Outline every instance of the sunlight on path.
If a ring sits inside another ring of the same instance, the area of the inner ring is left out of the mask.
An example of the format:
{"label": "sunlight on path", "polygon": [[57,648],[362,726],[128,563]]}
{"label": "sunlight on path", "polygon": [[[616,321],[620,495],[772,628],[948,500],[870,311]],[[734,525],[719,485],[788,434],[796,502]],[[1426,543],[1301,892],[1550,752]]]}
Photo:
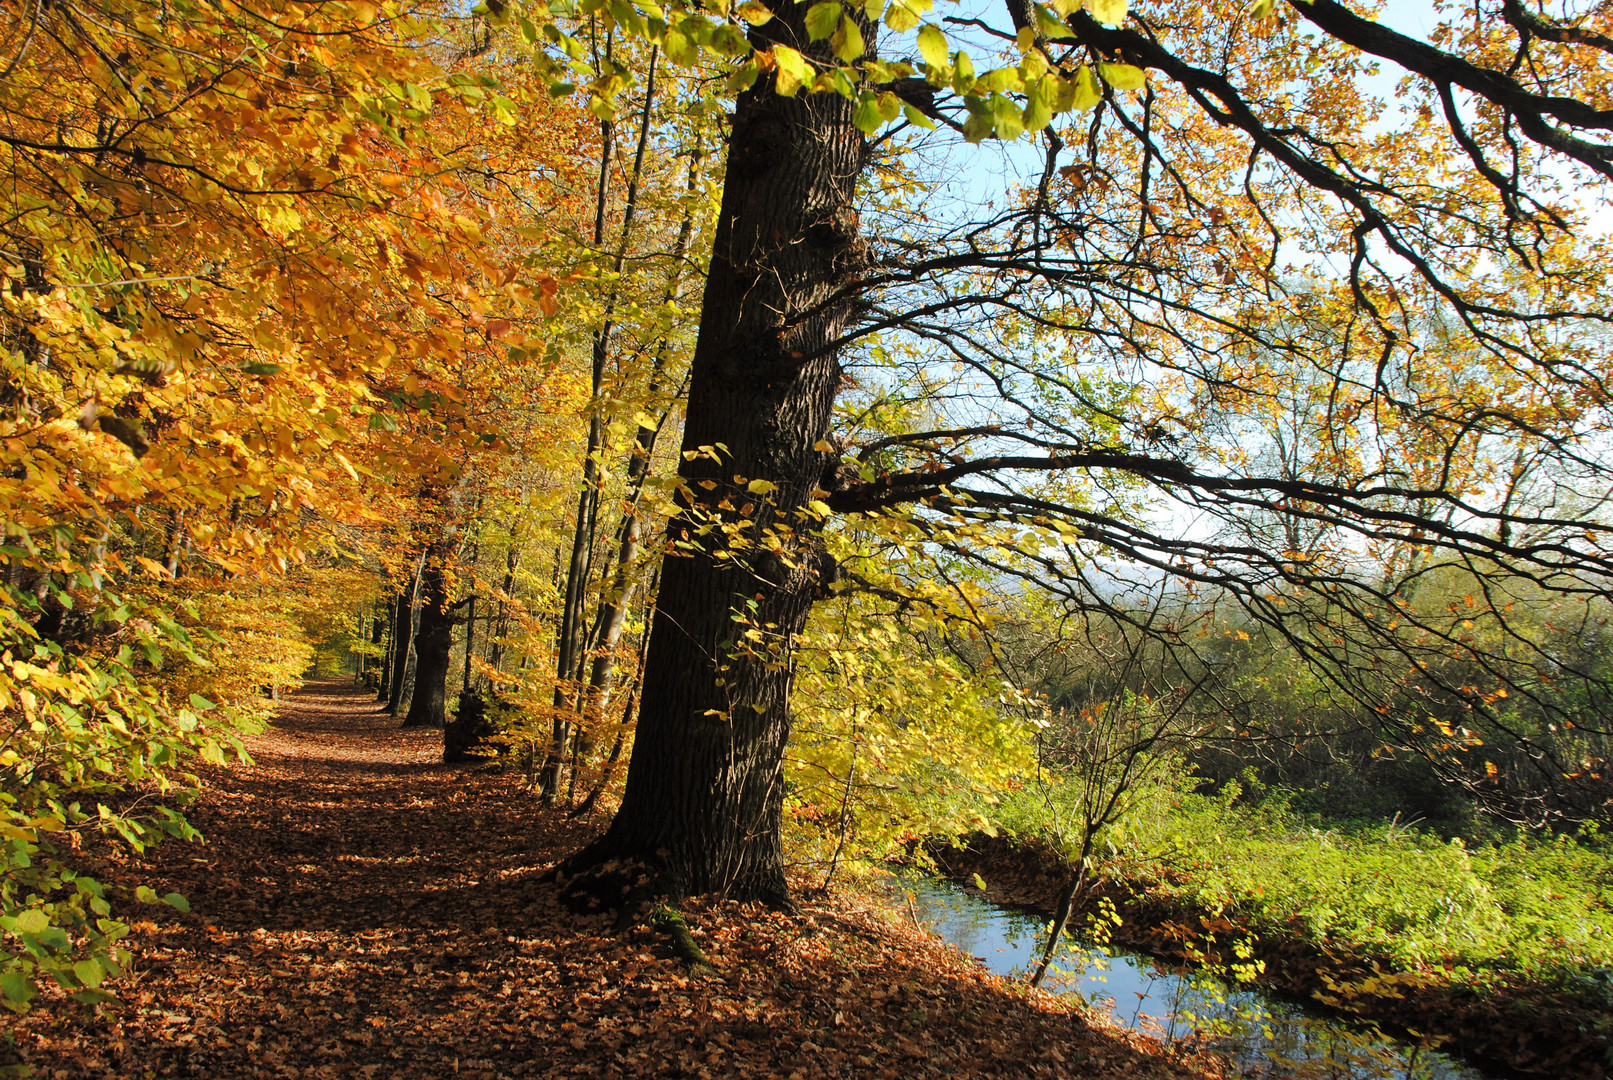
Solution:
{"label": "sunlight on path", "polygon": [[[259,764],[287,765],[296,760],[303,769],[360,765],[383,769],[389,766],[441,766],[442,733],[434,729],[401,729],[400,719],[383,712],[373,692],[343,680],[312,682],[282,706],[281,715],[270,729],[246,740],[249,752]],[[348,783],[354,775],[344,771]]]}
{"label": "sunlight on path", "polygon": [[133,909],[136,923],[131,974],[116,987],[123,1004],[100,1015],[56,1003],[16,1022],[0,1049],[0,1070],[20,1064],[51,1080],[236,1080],[515,1080],[530,1077],[738,1077],[773,1080],[881,1077],[1080,1077],[1084,1080],[1202,1080],[1215,1074],[1136,1035],[1084,1025],[1078,1017],[988,975],[959,953],[919,930],[892,926],[854,901],[806,899],[795,916],[708,900],[683,905],[716,969],[711,978],[692,978],[653,926],[617,932],[607,916],[582,917],[561,909],[544,872],[601,827],[543,810],[515,771],[440,763],[441,732],[405,730],[349,681],[312,683],[284,704],[277,725],[249,741],[253,765],[210,772],[206,794],[189,814],[208,842],[163,844],[147,863],[113,859],[97,875],[124,891],[139,883],[183,893],[193,906],[188,916],[158,904]]}

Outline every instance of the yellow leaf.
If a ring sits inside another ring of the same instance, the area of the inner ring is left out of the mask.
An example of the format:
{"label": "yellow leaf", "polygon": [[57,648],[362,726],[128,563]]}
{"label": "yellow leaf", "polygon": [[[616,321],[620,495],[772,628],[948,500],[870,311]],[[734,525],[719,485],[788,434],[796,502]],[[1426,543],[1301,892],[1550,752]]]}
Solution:
{"label": "yellow leaf", "polygon": [[920,29],[917,38],[917,47],[921,57],[926,64],[939,68],[947,66],[949,55],[947,40],[944,33],[933,24],[927,24]]}
{"label": "yellow leaf", "polygon": [[1142,88],[1146,82],[1145,70],[1129,64],[1121,64],[1099,63],[1100,73],[1105,82],[1117,89],[1128,90]]}
{"label": "yellow leaf", "polygon": [[1093,69],[1089,66],[1083,65],[1073,81],[1073,93],[1070,107],[1080,110],[1088,110],[1096,106],[1102,99],[1102,92]]}
{"label": "yellow leaf", "polygon": [[169,577],[166,567],[147,557],[136,555],[134,560],[151,575],[158,578],[165,578]]}
{"label": "yellow leaf", "polygon": [[1127,0],[1085,0],[1084,7],[1095,20],[1106,25],[1118,25],[1124,21],[1127,15]]}
{"label": "yellow leaf", "polygon": [[774,46],[771,51],[776,68],[776,89],[781,96],[794,96],[801,86],[812,78],[815,69],[798,50],[780,44]]}

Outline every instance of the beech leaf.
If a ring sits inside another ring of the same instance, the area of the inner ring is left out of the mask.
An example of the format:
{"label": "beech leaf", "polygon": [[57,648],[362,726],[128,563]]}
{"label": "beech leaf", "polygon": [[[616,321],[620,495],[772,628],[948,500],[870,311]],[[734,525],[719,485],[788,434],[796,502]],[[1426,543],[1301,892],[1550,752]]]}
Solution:
{"label": "beech leaf", "polygon": [[798,92],[802,85],[811,79],[814,70],[812,66],[800,52],[787,45],[774,45],[771,51],[776,67],[776,88],[778,93],[784,96],[793,96]]}
{"label": "beech leaf", "polygon": [[920,30],[917,36],[917,46],[920,56],[926,64],[936,68],[944,68],[948,66],[949,55],[948,44],[945,33],[933,24],[926,24]]}
{"label": "beech leaf", "polygon": [[1117,89],[1124,90],[1141,89],[1146,83],[1146,75],[1143,69],[1130,64],[1116,63],[1099,63],[1099,70],[1104,81]]}
{"label": "beech leaf", "polygon": [[804,22],[810,39],[816,41],[828,38],[836,29],[842,19],[842,9],[839,0],[823,0],[809,8]]}
{"label": "beech leaf", "polygon": [[1128,7],[1127,0],[1085,0],[1084,6],[1087,11],[1097,22],[1108,25],[1118,25],[1124,22],[1127,16]]}

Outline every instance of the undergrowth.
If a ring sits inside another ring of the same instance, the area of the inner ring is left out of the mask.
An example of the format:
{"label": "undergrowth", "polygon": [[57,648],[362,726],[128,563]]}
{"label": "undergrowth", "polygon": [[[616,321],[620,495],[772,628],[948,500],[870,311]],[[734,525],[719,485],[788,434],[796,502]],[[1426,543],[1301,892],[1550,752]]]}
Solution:
{"label": "undergrowth", "polygon": [[[1613,858],[1605,838],[1588,829],[1579,835],[1471,845],[1400,824],[1333,823],[1295,811],[1288,800],[1269,792],[1258,802],[1241,802],[1235,783],[1214,797],[1166,786],[1134,802],[1131,811],[1099,840],[1099,872],[1110,879],[1152,887],[1201,909],[1234,917],[1255,931],[1281,930],[1477,987],[1493,981],[1545,983],[1613,1004]],[[1026,790],[1007,798],[994,815],[1002,827],[1021,837],[1046,839],[1057,802],[1073,793]]]}

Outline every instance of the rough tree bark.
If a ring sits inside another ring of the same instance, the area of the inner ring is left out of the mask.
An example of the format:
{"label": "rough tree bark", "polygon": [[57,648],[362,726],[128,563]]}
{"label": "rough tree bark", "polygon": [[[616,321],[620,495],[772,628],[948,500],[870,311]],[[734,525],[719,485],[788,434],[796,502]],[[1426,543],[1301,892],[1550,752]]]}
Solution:
{"label": "rough tree bark", "polygon": [[[764,530],[803,526],[795,512],[814,496],[829,456],[813,448],[827,435],[841,371],[832,345],[851,317],[849,305],[830,301],[865,265],[852,199],[867,153],[847,100],[833,93],[780,97],[767,75],[739,98],[728,148],[726,179],[692,370],[684,442],[685,515],[671,524],[671,538],[688,546],[666,560],[646,667],[640,717],[622,805],[607,834],[560,872],[572,895],[619,905],[630,896],[708,894],[789,903],[779,834],[794,643],[830,565],[809,537],[785,535],[776,553],[764,541]],[[774,0],[775,18],[752,33],[760,47],[780,42],[823,56],[825,44],[810,45],[803,24],[807,6]],[[698,522],[718,516],[731,525],[742,516],[755,522],[743,532],[754,545],[718,554],[721,530],[696,536]],[[758,478],[776,486],[762,496],[747,489]]]}
{"label": "rough tree bark", "polygon": [[420,574],[418,626],[414,638],[416,660],[415,689],[402,726],[442,728],[447,722],[446,684],[449,673],[455,618],[448,601],[447,543],[437,543],[427,552]]}

